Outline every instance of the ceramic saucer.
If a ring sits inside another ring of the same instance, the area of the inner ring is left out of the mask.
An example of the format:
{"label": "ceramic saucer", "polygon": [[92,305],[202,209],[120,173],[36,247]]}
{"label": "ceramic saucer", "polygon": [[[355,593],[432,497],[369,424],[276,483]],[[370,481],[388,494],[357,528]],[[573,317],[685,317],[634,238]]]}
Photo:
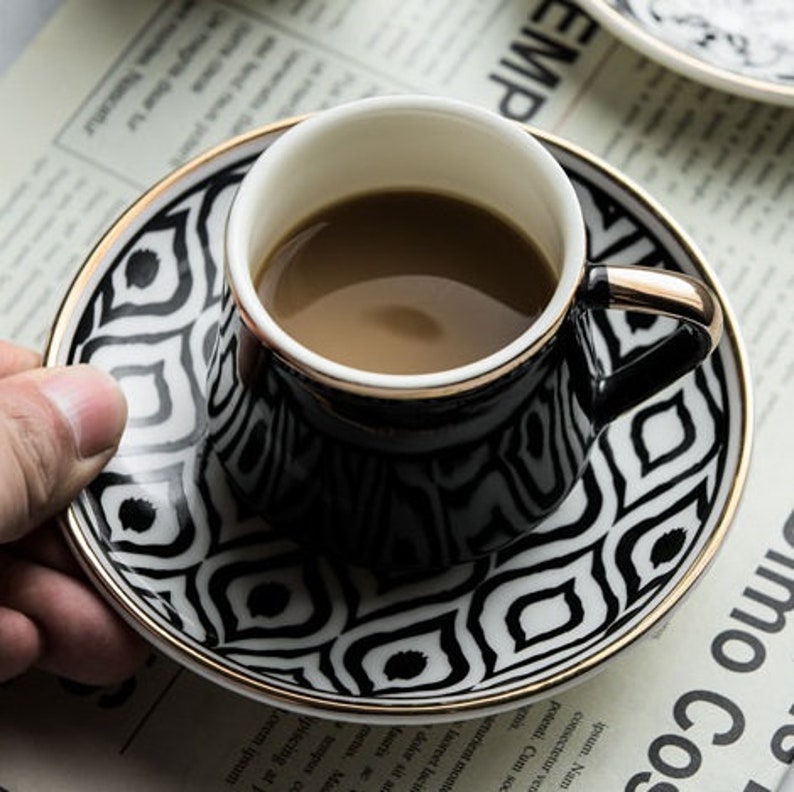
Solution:
{"label": "ceramic saucer", "polygon": [[[704,572],[723,541],[744,481],[750,444],[748,379],[741,345],[728,305],[726,333],[716,353],[694,373],[615,423],[603,434],[583,479],[557,513],[543,525],[498,555],[433,576],[384,578],[323,558],[303,554],[236,503],[212,452],[203,442],[205,377],[218,319],[224,222],[234,190],[254,157],[288,128],[289,121],[227,143],[169,176],[132,206],[109,231],[82,268],[57,316],[47,352],[47,364],[89,362],[109,370],[121,383],[130,404],[130,419],[118,455],[71,507],[64,522],[67,535],[84,566],[111,603],[154,644],[186,666],[240,693],[299,712],[370,722],[426,722],[491,713],[543,697],[590,674],[661,623]],[[573,178],[587,221],[591,260],[678,268],[714,283],[706,265],[670,219],[620,175],[563,142],[540,135]],[[606,311],[592,318],[602,365],[609,368],[653,342],[669,320]]]}
{"label": "ceramic saucer", "polygon": [[794,105],[794,4],[789,0],[702,0],[694,4],[689,0],[580,0],[581,5],[618,38],[679,73],[714,87],[753,99],[786,105]]}

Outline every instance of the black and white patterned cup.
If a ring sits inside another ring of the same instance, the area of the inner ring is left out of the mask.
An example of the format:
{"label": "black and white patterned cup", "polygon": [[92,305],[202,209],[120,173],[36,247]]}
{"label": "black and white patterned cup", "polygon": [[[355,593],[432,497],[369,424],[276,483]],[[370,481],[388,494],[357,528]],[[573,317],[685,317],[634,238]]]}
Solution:
{"label": "black and white patterned cup", "polygon": [[[241,498],[279,530],[320,551],[383,570],[437,569],[494,552],[537,525],[566,497],[582,471],[593,443],[607,423],[691,370],[711,352],[721,335],[722,319],[718,301],[704,284],[685,276],[654,269],[590,265],[586,260],[586,231],[575,191],[560,165],[526,129],[489,112],[449,99],[404,96],[363,100],[326,111],[298,123],[265,151],[246,175],[233,202],[226,231],[226,276],[218,338],[209,373],[208,408],[210,441]],[[353,195],[395,188],[451,193],[505,216],[537,243],[557,270],[557,287],[543,312],[522,335],[493,354],[461,367],[425,374],[384,374],[351,368],[321,356],[285,333],[258,298],[251,273],[290,229],[323,207]],[[590,335],[588,313],[607,308],[664,314],[680,320],[665,338],[617,371],[603,372]]]}

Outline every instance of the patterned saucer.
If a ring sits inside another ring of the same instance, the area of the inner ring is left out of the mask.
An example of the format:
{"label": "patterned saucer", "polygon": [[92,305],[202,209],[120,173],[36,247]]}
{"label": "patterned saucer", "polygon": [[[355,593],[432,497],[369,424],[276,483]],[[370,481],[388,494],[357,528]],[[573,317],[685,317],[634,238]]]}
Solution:
{"label": "patterned saucer", "polygon": [[686,0],[580,0],[581,5],[616,36],[642,52],[684,75],[714,87],[753,99],[786,105],[794,105],[794,3],[790,0],[700,0],[696,3]]}
{"label": "patterned saucer", "polygon": [[[370,722],[427,722],[486,714],[522,704],[579,681],[659,625],[705,571],[723,541],[745,480],[750,444],[750,393],[741,343],[726,305],[726,335],[709,362],[612,426],[602,436],[585,475],[558,512],[542,526],[497,555],[435,575],[385,577],[301,552],[237,504],[204,437],[205,378],[219,313],[223,226],[231,197],[252,159],[294,122],[286,122],[229,142],[186,166],[150,190],[119,219],[85,263],[59,311],[48,347],[47,364],[89,362],[107,369],[119,380],[130,402],[130,420],[117,457],[71,507],[63,523],[75,552],[106,597],[144,636],[183,665],[242,694],[303,713]],[[618,174],[567,144],[539,134],[573,179],[587,219],[591,260],[679,268],[714,283],[706,266],[670,220]],[[669,320],[606,311],[592,318],[602,364],[608,368],[653,342]]]}

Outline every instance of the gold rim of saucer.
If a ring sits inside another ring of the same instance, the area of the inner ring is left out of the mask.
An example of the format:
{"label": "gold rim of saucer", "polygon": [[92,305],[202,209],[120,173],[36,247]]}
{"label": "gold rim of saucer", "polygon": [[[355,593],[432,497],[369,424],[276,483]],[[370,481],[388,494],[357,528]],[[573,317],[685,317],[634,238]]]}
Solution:
{"label": "gold rim of saucer", "polygon": [[[619,172],[590,153],[551,134],[527,126],[534,136],[571,154],[621,186],[661,224],[686,253],[698,274],[717,295],[725,318],[723,341],[732,348],[740,397],[739,440],[731,485],[708,540],[681,578],[658,605],[618,639],[573,666],[543,679],[501,693],[473,696],[446,703],[408,703],[367,699],[355,702],[340,700],[332,694],[304,693],[276,686],[221,664],[207,654],[183,642],[177,644],[167,631],[131,596],[123,592],[80,526],[79,502],[75,501],[59,519],[65,535],[83,568],[119,613],[155,646],[178,663],[241,694],[312,715],[340,716],[364,722],[425,723],[430,719],[445,720],[486,715],[531,702],[596,673],[604,664],[664,622],[709,566],[723,542],[740,501],[748,471],[752,438],[752,399],[747,358],[735,318],[722,289],[692,243],[667,213],[660,209],[648,195]],[[189,174],[222,155],[262,137],[281,131],[301,121],[302,116],[270,124],[226,141],[178,168],[149,189],[118,218],[90,253],[68,289],[56,315],[45,349],[44,366],[56,366],[66,331],[92,277],[115,242],[149,205]]]}

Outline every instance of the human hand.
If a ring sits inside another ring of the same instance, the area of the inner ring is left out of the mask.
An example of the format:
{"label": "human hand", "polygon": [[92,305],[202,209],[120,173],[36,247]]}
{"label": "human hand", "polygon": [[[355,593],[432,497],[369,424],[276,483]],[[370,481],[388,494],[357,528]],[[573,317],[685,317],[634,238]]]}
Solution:
{"label": "human hand", "polygon": [[34,353],[0,341],[0,683],[34,666],[84,684],[110,684],[128,677],[143,661],[148,653],[143,642],[118,618],[85,581],[52,520],[98,474],[116,450],[126,419],[126,401],[111,376],[85,365],[52,370],[39,368],[39,357]]}

